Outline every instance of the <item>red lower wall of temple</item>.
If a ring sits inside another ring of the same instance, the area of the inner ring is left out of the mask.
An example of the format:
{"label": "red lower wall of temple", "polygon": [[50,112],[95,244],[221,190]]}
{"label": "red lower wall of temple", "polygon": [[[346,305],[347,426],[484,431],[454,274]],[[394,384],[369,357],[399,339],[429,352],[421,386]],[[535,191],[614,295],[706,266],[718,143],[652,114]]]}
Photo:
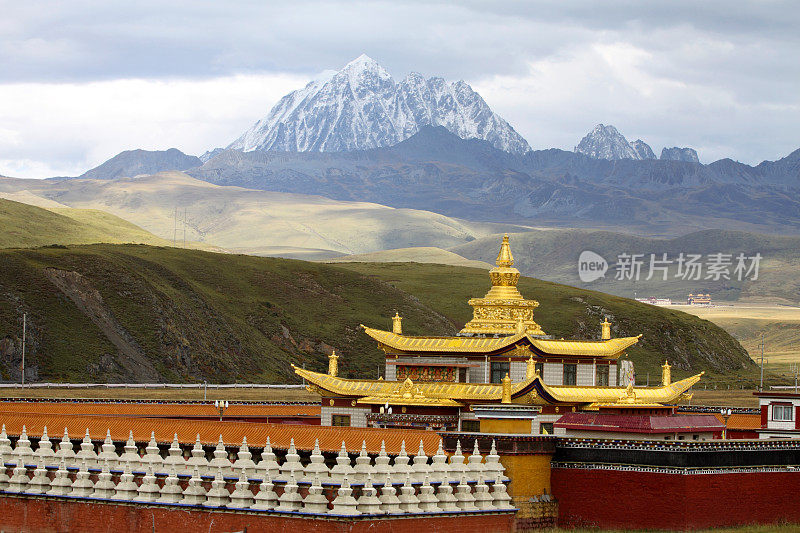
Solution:
{"label": "red lower wall of temple", "polygon": [[272,515],[266,515],[136,504],[116,504],[47,498],[0,496],[0,530],[9,533],[119,533],[153,533],[192,532],[225,533],[246,531],[251,532],[290,533],[405,533],[435,532],[442,533],[508,532],[513,530],[514,515],[508,513],[459,516],[449,515],[445,516],[394,518],[369,520],[319,519]]}
{"label": "red lower wall of temple", "polygon": [[594,527],[620,529],[669,529],[686,530],[738,525],[769,524],[781,522],[800,523],[800,472],[766,472],[699,474],[685,475],[649,472],[587,469],[553,468],[551,475],[552,492],[559,502],[559,525],[563,527]]}

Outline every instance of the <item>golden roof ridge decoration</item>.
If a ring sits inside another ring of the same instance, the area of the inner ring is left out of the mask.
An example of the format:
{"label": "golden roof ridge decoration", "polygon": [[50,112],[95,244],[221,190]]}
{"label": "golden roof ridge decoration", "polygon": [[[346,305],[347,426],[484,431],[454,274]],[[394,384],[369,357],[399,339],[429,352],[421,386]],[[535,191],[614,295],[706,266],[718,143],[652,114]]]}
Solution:
{"label": "golden roof ridge decoration", "polygon": [[449,398],[430,398],[426,396],[422,389],[409,378],[406,378],[394,391],[393,393],[387,396],[367,396],[358,400],[358,403],[367,404],[411,405],[437,406],[450,407],[457,407],[463,405]]}
{"label": "golden roof ridge decoration", "polygon": [[614,358],[620,355],[624,350],[637,343],[642,336],[628,337],[620,337],[607,340],[568,340],[542,339],[526,334],[517,334],[501,337],[459,337],[413,336],[398,335],[388,331],[367,327],[362,324],[365,333],[381,344],[393,350],[409,352],[445,352],[468,353],[486,353],[501,350],[523,341],[547,355],[566,355]]}

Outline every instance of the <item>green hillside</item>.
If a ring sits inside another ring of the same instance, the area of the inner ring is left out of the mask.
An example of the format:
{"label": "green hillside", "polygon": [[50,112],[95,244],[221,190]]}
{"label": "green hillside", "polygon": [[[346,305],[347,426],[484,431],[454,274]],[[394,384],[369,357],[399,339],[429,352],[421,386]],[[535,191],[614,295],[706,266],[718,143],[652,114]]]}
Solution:
{"label": "green hillside", "polygon": [[99,210],[60,208],[51,210],[0,198],[0,248],[20,248],[59,244],[120,243],[138,243],[160,245],[166,245],[166,241],[121,218]]}
{"label": "green hillside", "polygon": [[[485,270],[427,264],[348,264],[336,266],[282,259],[232,255],[138,245],[91,245],[0,251],[0,369],[3,379],[19,378],[21,315],[28,312],[28,367],[38,373],[38,380],[107,381],[196,381],[280,382],[293,380],[289,362],[317,369],[326,368],[326,353],[334,348],[341,354],[340,369],[345,376],[375,376],[383,359],[374,342],[359,330],[358,323],[388,328],[395,310],[404,317],[404,331],[410,334],[453,334],[469,316],[468,297],[484,294],[489,280]],[[677,364],[676,375],[707,369],[717,375],[753,375],[753,365],[740,345],[716,325],[684,313],[647,306],[613,296],[525,278],[519,284],[524,294],[541,302],[537,318],[547,332],[563,337],[596,338],[602,314],[608,314],[615,324],[614,335],[645,334],[642,343],[630,352],[639,372],[654,372],[664,357]]]}

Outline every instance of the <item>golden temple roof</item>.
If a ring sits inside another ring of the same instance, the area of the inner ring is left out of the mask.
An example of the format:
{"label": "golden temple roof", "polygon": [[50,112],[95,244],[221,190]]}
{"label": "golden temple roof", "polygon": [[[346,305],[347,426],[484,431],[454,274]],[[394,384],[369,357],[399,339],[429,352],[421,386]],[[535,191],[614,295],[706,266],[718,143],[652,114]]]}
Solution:
{"label": "golden temple roof", "polygon": [[[346,379],[306,370],[292,365],[296,374],[320,389],[327,391],[335,395],[344,396],[370,397],[372,399],[381,399],[373,403],[384,403],[394,398],[403,397],[402,391],[404,384],[410,381],[403,382],[384,380],[366,380]],[[502,385],[491,383],[416,382],[412,384],[417,390],[415,395],[421,398],[460,401],[487,401],[495,400],[500,401],[502,397]],[[534,378],[512,384],[512,397],[528,389],[536,375]]]}
{"label": "golden temple roof", "polygon": [[598,341],[541,339],[525,333],[499,337],[422,337],[399,335],[392,332],[362,326],[366,334],[387,347],[404,352],[427,352],[488,353],[495,352],[519,343],[528,344],[548,355],[583,356],[613,358],[618,356],[627,348],[637,343],[640,337],[624,337]]}
{"label": "golden temple roof", "polygon": [[[366,403],[382,404],[386,403],[397,404],[400,399],[404,405],[458,405],[459,401],[479,401],[500,402],[502,398],[502,383],[492,383],[412,382],[408,378],[405,382],[378,380],[363,380],[347,379],[302,369],[292,365],[296,374],[318,388],[338,396],[358,396]],[[673,404],[702,377],[702,373],[666,386],[647,388],[613,387],[559,386],[545,384],[538,374],[511,385],[511,398],[519,403],[527,403],[528,393],[535,391],[538,397],[552,404],[612,404],[623,403],[627,405],[650,404]]]}
{"label": "golden temple roof", "polygon": [[701,373],[671,384],[667,386],[655,387],[598,387],[576,386],[555,386],[547,385],[540,381],[536,385],[537,392],[547,401],[565,403],[598,404],[630,405],[653,404],[668,404],[676,402],[682,395],[701,379],[703,373]]}

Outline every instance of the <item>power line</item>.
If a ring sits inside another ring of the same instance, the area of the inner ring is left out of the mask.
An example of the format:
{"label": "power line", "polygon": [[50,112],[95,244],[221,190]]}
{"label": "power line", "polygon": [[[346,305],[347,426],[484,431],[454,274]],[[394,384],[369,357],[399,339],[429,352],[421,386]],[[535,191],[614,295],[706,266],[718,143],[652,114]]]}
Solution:
{"label": "power line", "polygon": [[759,345],[760,351],[760,367],[761,365],[760,372],[760,386],[759,391],[763,391],[764,367],[764,337],[765,335],[762,331],[761,337],[761,341]]}
{"label": "power line", "polygon": [[22,348],[22,362],[21,369],[22,371],[21,382],[23,389],[25,385],[25,360],[26,338],[26,331],[27,313],[23,313],[23,325]]}

